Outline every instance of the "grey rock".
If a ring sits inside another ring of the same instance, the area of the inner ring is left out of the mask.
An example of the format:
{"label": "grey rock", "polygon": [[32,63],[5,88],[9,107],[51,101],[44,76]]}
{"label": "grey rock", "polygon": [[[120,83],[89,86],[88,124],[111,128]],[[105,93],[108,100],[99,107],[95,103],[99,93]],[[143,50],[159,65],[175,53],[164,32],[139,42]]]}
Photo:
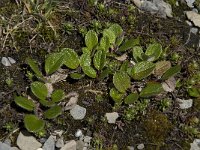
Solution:
{"label": "grey rock", "polygon": [[64,145],[64,141],[62,136],[61,138],[59,138],[56,142],[56,147],[59,148],[63,147]]}
{"label": "grey rock", "polygon": [[72,117],[76,120],[80,120],[84,118],[86,114],[86,109],[85,108],[78,105],[75,106],[75,107],[70,110],[70,113]]}
{"label": "grey rock", "polygon": [[44,144],[42,148],[44,149],[42,150],[55,150],[55,141],[53,136],[50,136]]}
{"label": "grey rock", "polygon": [[134,148],[135,147],[131,146],[126,147],[129,149],[127,150],[134,150]]}
{"label": "grey rock", "polygon": [[3,57],[2,56],[1,62],[4,66],[8,67],[12,65],[11,64],[9,60],[7,59],[9,58]]}
{"label": "grey rock", "polygon": [[110,113],[106,113],[105,115],[108,121],[108,123],[113,124],[115,124],[116,120],[119,116],[117,112],[114,112]]}
{"label": "grey rock", "polygon": [[84,143],[90,143],[90,142],[92,138],[93,137],[88,136],[84,136]]}
{"label": "grey rock", "polygon": [[77,150],[83,150],[84,146],[84,142],[80,140],[79,140],[75,142],[77,143],[77,145],[76,149],[77,147]]}
{"label": "grey rock", "polygon": [[72,140],[68,142],[59,150],[76,150],[77,144],[75,140]]}
{"label": "grey rock", "polygon": [[0,142],[0,150],[11,150],[11,147],[8,145],[4,143]]}
{"label": "grey rock", "polygon": [[[37,141],[34,137],[29,135],[28,133],[24,133],[20,132],[17,138],[17,146],[22,150],[35,150],[41,147],[42,145],[41,143]],[[28,135],[25,135],[26,134]]]}
{"label": "grey rock", "polygon": [[190,150],[200,150],[200,139],[194,139],[193,143],[190,143],[190,147],[191,145]]}
{"label": "grey rock", "polygon": [[5,139],[4,142],[6,144],[10,146],[11,146],[11,140],[9,139]]}
{"label": "grey rock", "polygon": [[188,6],[188,7],[193,8],[194,7],[193,4],[195,1],[196,0],[185,0]]}
{"label": "grey rock", "polygon": [[19,150],[19,148],[15,147],[11,147],[11,149],[9,150]]}
{"label": "grey rock", "polygon": [[145,11],[148,11],[153,14],[157,13],[159,9],[158,8],[155,4],[149,1],[144,1],[141,5],[141,9]]}

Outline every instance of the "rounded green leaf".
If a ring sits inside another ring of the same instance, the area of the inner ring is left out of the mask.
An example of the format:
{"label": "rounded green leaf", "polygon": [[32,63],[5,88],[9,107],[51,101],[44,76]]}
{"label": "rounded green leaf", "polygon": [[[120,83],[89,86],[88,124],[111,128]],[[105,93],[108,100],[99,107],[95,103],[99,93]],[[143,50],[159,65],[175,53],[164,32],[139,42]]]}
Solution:
{"label": "rounded green leaf", "polygon": [[46,99],[47,95],[48,95],[48,91],[47,88],[44,83],[36,81],[32,83],[31,86],[31,90],[36,97],[40,99]]}
{"label": "rounded green leaf", "polygon": [[47,74],[51,74],[60,68],[63,63],[63,54],[61,53],[53,53],[49,55],[48,56],[45,61],[45,70]]}
{"label": "rounded green leaf", "polygon": [[119,92],[124,93],[125,93],[125,92],[130,86],[130,77],[126,74],[128,73],[122,72],[116,72],[113,77],[113,83],[115,87]]}
{"label": "rounded green leaf", "polygon": [[29,111],[33,111],[35,107],[35,103],[33,101],[21,96],[17,96],[19,97],[15,97],[15,103],[22,108],[23,108]]}
{"label": "rounded green leaf", "polygon": [[51,107],[55,105],[55,102],[46,100],[45,99],[41,99],[39,100],[40,104],[41,104],[46,107]]}
{"label": "rounded green leaf", "polygon": [[132,48],[137,45],[139,44],[139,39],[137,38],[138,39],[132,38],[126,41],[120,46],[119,51],[125,51]]}
{"label": "rounded green leaf", "polygon": [[154,69],[155,68],[155,64],[151,63],[153,62],[145,61],[141,61],[143,62],[136,63],[135,66],[134,65],[131,71],[131,72],[133,79],[138,80],[140,80],[150,75]]}
{"label": "rounded green leaf", "polygon": [[109,93],[112,99],[117,103],[121,103],[123,98],[124,94],[119,92],[117,89],[113,88],[112,88]]}
{"label": "rounded green leaf", "polygon": [[52,93],[51,98],[52,102],[58,102],[62,100],[63,99],[65,94],[63,90],[59,89],[57,90],[56,90]]}
{"label": "rounded green leaf", "polygon": [[164,80],[165,80],[173,76],[181,71],[181,66],[179,65],[175,65],[177,66],[174,66],[167,70],[163,75],[161,79]]}
{"label": "rounded green leaf", "polygon": [[63,62],[64,64],[65,65],[70,68],[72,69],[76,69],[79,65],[79,58],[76,52],[72,49],[68,48],[64,48],[62,51],[64,54]]}
{"label": "rounded green leaf", "polygon": [[38,116],[28,114],[27,115],[26,114],[24,118],[24,122],[26,129],[30,132],[37,132],[43,129],[45,125],[45,122],[37,117]]}
{"label": "rounded green leaf", "polygon": [[107,52],[108,52],[110,45],[109,38],[107,36],[103,36],[100,41],[100,48],[101,48]]}
{"label": "rounded green leaf", "polygon": [[150,83],[148,83],[146,87],[143,89],[142,90],[140,94],[140,97],[149,97],[154,96],[161,93],[163,91],[162,84],[154,82]]}
{"label": "rounded green leaf", "polygon": [[123,33],[123,31],[122,27],[118,24],[114,24],[110,26],[109,29],[109,30],[113,31],[113,32],[117,38],[119,36]]}
{"label": "rounded green leaf", "polygon": [[96,78],[96,71],[90,66],[83,66],[82,69],[84,73],[88,76],[92,78]]}
{"label": "rounded green leaf", "polygon": [[91,60],[90,53],[85,53],[81,55],[80,59],[80,63],[81,67],[88,66],[92,65],[91,64]]}
{"label": "rounded green leaf", "polygon": [[125,103],[128,104],[133,104],[137,101],[139,97],[138,93],[132,93],[128,95],[124,100]]}
{"label": "rounded green leaf", "polygon": [[142,47],[138,46],[134,46],[132,50],[133,57],[136,62],[138,62],[142,61],[143,57],[142,59],[142,56],[144,53],[142,49]]}
{"label": "rounded green leaf", "polygon": [[85,75],[84,74],[76,73],[71,73],[70,76],[72,79],[77,79],[75,80],[83,78]]}
{"label": "rounded green leaf", "polygon": [[61,114],[62,114],[62,108],[59,106],[58,105],[51,107],[51,108],[44,112],[44,117],[48,119],[52,119],[55,118]]}
{"label": "rounded green leaf", "polygon": [[147,49],[145,53],[148,57],[149,55],[149,60],[152,61],[153,61],[157,60],[160,56],[162,52],[162,48],[161,44],[157,43],[153,43],[155,44],[150,44]]}
{"label": "rounded green leaf", "polygon": [[99,70],[103,69],[104,65],[105,67],[106,58],[106,54],[104,50],[97,50],[97,51],[94,56],[93,58],[93,62],[96,69]]}
{"label": "rounded green leaf", "polygon": [[38,77],[42,77],[43,76],[40,70],[39,69],[39,68],[35,61],[30,58],[27,58],[26,61],[31,68]]}
{"label": "rounded green leaf", "polygon": [[106,29],[104,30],[103,31],[103,37],[106,37],[107,36],[109,40],[110,43],[113,44],[115,43],[116,38],[115,34],[112,30]]}
{"label": "rounded green leaf", "polygon": [[85,43],[87,47],[90,51],[98,44],[98,37],[95,31],[91,30],[89,31],[88,31],[85,37]]}

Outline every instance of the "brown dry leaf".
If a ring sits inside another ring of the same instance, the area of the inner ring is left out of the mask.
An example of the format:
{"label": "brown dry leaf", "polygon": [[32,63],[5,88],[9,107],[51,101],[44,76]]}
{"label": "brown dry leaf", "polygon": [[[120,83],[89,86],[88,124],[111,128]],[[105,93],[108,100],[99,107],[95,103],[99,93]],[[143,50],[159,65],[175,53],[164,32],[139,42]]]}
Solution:
{"label": "brown dry leaf", "polygon": [[154,70],[154,74],[155,76],[159,76],[159,77],[163,75],[171,66],[171,65],[170,61],[160,61],[156,63],[156,66]]}
{"label": "brown dry leaf", "polygon": [[174,77],[172,77],[166,80],[166,81],[162,83],[162,88],[163,86],[164,91],[169,92],[173,92],[175,89],[176,85],[176,81]]}

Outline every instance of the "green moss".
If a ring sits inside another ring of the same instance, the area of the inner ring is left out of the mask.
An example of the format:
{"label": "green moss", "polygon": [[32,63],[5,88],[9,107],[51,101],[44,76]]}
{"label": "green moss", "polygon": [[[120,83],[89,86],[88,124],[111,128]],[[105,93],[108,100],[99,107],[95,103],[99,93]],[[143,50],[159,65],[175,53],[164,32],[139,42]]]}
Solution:
{"label": "green moss", "polygon": [[165,139],[165,138],[169,132],[169,131],[172,127],[172,125],[171,123],[165,115],[158,111],[154,110],[150,112],[149,113],[145,121],[144,122],[144,127],[146,131],[147,138],[153,143],[159,146],[161,146]]}

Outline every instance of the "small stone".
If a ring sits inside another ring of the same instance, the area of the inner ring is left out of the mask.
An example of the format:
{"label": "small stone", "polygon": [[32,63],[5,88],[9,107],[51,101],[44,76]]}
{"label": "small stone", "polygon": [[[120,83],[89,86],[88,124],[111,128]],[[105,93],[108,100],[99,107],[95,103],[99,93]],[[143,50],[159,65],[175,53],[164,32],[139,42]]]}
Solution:
{"label": "small stone", "polygon": [[194,139],[193,143],[190,143],[190,147],[191,145],[190,150],[200,150],[200,139]]}
{"label": "small stone", "polygon": [[42,144],[37,141],[33,136],[29,136],[29,134],[27,133],[28,135],[25,135],[21,132],[20,132],[17,138],[17,146],[22,150],[36,150],[42,146]]}
{"label": "small stone", "polygon": [[59,148],[63,147],[64,146],[64,142],[63,137],[62,137],[58,139],[56,143],[56,147]]}
{"label": "small stone", "polygon": [[137,147],[138,150],[141,150],[145,148],[143,147],[145,147],[143,143],[141,145],[140,143]]}
{"label": "small stone", "polygon": [[186,14],[187,18],[194,23],[195,26],[200,27],[200,14],[197,13],[193,11],[187,11]]}
{"label": "small stone", "polygon": [[54,130],[54,132],[52,133],[54,136],[58,136],[61,137],[64,131],[62,130]]}
{"label": "small stone", "polygon": [[106,115],[105,115],[108,121],[108,123],[113,124],[115,124],[116,120],[119,116],[117,112],[113,112],[111,113],[106,113]]}
{"label": "small stone", "polygon": [[82,136],[83,135],[82,130],[78,129],[76,133],[75,132],[75,137],[77,137],[77,138]]}
{"label": "small stone", "polygon": [[86,109],[85,108],[78,105],[74,105],[76,106],[70,110],[70,113],[72,117],[76,120],[80,120],[84,118],[86,114]]}
{"label": "small stone", "polygon": [[0,150],[10,150],[12,148],[10,146],[4,143],[0,142]]}
{"label": "small stone", "polygon": [[68,142],[59,150],[76,150],[77,144],[75,140],[72,140]]}
{"label": "small stone", "polygon": [[8,58],[8,59],[12,65],[13,64],[17,62],[13,59],[14,58],[8,57]]}
{"label": "small stone", "polygon": [[2,58],[1,62],[4,66],[8,67],[12,65],[11,64],[9,60],[7,59],[9,58],[3,57]]}
{"label": "small stone", "polygon": [[55,141],[53,136],[50,136],[44,144],[42,148],[44,149],[42,150],[55,150]]}
{"label": "small stone", "polygon": [[134,150],[134,148],[135,147],[131,146],[126,147],[129,149],[127,150]]}
{"label": "small stone", "polygon": [[182,109],[187,109],[191,107],[192,107],[193,103],[193,100],[191,99],[185,100],[177,98],[176,101],[179,103],[179,107]]}
{"label": "small stone", "polygon": [[11,140],[9,139],[5,139],[4,143],[10,146],[11,146]]}

